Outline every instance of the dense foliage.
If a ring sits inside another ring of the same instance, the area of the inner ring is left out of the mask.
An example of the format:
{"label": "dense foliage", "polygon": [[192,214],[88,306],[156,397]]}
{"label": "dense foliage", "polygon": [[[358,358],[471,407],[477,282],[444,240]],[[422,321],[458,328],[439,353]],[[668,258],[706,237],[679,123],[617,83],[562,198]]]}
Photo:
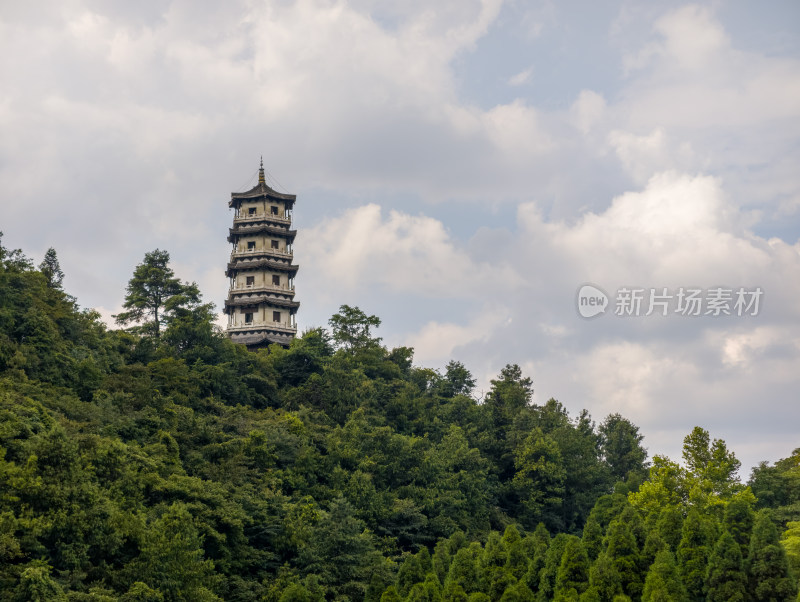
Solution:
{"label": "dense foliage", "polygon": [[773,466],[759,465],[748,488],[737,480],[738,461],[723,443],[697,427],[684,441],[684,466],[656,455],[650,467],[638,428],[620,415],[610,415],[597,426],[586,411],[572,417],[555,399],[541,406],[531,403],[533,382],[515,365],[505,366],[480,404],[471,394],[476,382],[464,365],[452,361],[442,373],[414,366],[411,348],[386,349],[371,331],[381,320],[344,305],[326,328],[307,331],[290,347],[248,352],[215,330],[211,305],[202,303],[194,285],[180,284],[168,268],[166,253],[148,254],[132,278],[124,322],[145,322],[126,331],[106,329],[94,311],[84,311],[62,289],[62,273],[52,248],[38,270],[21,252],[0,248],[0,600],[154,601],[159,600],[379,601],[522,600],[794,600],[800,556],[800,450]]}

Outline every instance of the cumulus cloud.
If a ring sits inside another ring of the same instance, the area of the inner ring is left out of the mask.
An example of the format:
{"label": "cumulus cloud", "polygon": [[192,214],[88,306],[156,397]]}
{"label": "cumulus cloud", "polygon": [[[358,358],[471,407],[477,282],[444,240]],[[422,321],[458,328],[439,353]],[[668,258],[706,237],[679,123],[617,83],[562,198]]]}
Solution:
{"label": "cumulus cloud", "polygon": [[385,219],[379,205],[369,204],[346,212],[302,233],[298,238],[297,247],[303,247],[303,257],[309,262],[308,277],[323,289],[329,289],[335,285],[337,291],[357,290],[372,287],[379,287],[387,291],[415,291],[422,297],[449,298],[475,294],[486,287],[498,287],[501,282],[515,279],[515,275],[486,261],[474,260],[453,241],[440,221],[424,216],[412,216],[393,210]]}
{"label": "cumulus cloud", "polygon": [[510,319],[505,308],[489,307],[484,307],[479,314],[463,325],[450,322],[427,322],[416,332],[408,334],[405,342],[415,349],[415,360],[423,365],[430,364],[440,364],[452,358],[457,349],[462,349],[467,346],[478,345],[488,340],[491,334],[499,327],[508,324]]}

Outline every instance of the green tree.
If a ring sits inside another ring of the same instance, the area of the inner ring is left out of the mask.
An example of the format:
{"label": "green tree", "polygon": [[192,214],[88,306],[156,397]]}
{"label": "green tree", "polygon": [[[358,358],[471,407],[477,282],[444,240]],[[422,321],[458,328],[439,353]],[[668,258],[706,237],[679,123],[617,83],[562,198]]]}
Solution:
{"label": "green tree", "polygon": [[127,567],[132,581],[140,581],[155,589],[164,593],[170,599],[197,599],[208,596],[208,589],[213,583],[214,562],[204,559],[203,537],[199,535],[188,508],[183,503],[175,503],[160,517],[149,526],[145,534],[140,555]]}
{"label": "green tree", "polygon": [[783,472],[776,466],[770,466],[768,462],[762,460],[757,466],[753,468],[748,483],[757,499],[757,508],[776,508],[790,503],[793,498],[790,484],[784,477]]}
{"label": "green tree", "polygon": [[[607,492],[610,484],[607,468],[601,460],[600,439],[595,431],[591,418],[586,410],[582,410],[578,417],[571,419],[561,404],[554,400],[550,400],[543,406],[534,408],[537,422],[551,436],[558,446],[566,475],[560,513],[560,523],[563,530],[570,532],[576,532],[583,526],[598,496]],[[547,423],[551,421],[557,425],[551,432]]]}
{"label": "green tree", "polygon": [[533,593],[524,582],[515,582],[508,586],[504,591],[499,599],[500,602],[529,602],[535,598]]}
{"label": "green tree", "polygon": [[425,572],[419,558],[415,555],[407,555],[398,572],[397,577],[397,585],[398,593],[402,596],[407,596],[409,591],[415,584],[424,582],[425,576]]}
{"label": "green tree", "polygon": [[22,571],[19,583],[11,599],[15,602],[51,602],[62,601],[66,602],[67,598],[62,588],[50,575],[50,567],[43,563],[35,563]]}
{"label": "green tree", "polygon": [[138,581],[133,583],[126,593],[122,595],[119,599],[120,602],[164,602],[164,596],[159,592],[151,588],[143,582]]}
{"label": "green tree", "polygon": [[766,462],[762,462],[759,466],[753,469],[749,483],[757,500],[756,508],[771,508],[776,519],[782,522],[795,521],[800,521],[800,448],[793,451],[791,456],[777,461],[773,466],[769,466]]}
{"label": "green tree", "polygon": [[656,519],[665,509],[683,507],[688,504],[690,486],[687,471],[678,464],[663,456],[655,455],[649,471],[649,478],[639,487],[638,491],[629,493],[629,502],[638,509],[649,519]]}
{"label": "green tree", "polygon": [[298,583],[293,583],[286,587],[280,597],[278,602],[313,602],[314,598],[302,584]]}
{"label": "green tree", "polygon": [[47,281],[48,288],[60,288],[63,282],[64,274],[60,266],[55,249],[50,247],[47,251],[43,260],[39,265],[39,269],[44,275]]}
{"label": "green tree", "polygon": [[718,495],[727,496],[739,489],[737,474],[741,464],[734,454],[728,450],[724,441],[716,439],[711,442],[708,431],[696,426],[691,433],[684,438],[683,457],[689,470],[696,478],[709,481],[713,492]]}
{"label": "green tree", "polygon": [[552,540],[546,552],[545,557],[544,564],[541,570],[537,595],[537,599],[542,602],[553,599],[555,593],[556,579],[563,555],[568,543],[572,539],[577,539],[577,537],[563,533],[558,533]]}
{"label": "green tree", "polygon": [[513,479],[513,484],[522,502],[525,512],[524,519],[526,525],[531,526],[540,522],[553,525],[559,523],[558,512],[563,500],[564,486],[566,475],[560,451],[556,442],[537,427],[529,435],[522,445],[515,452],[514,462],[516,469]]}
{"label": "green tree", "polygon": [[740,494],[735,495],[728,503],[725,508],[723,519],[723,527],[728,531],[739,546],[743,561],[747,558],[752,530],[755,514],[753,510],[753,506],[755,499],[748,489]]}
{"label": "green tree", "polygon": [[169,266],[169,252],[157,249],[145,254],[143,262],[136,267],[126,289],[126,295],[123,307],[128,310],[114,316],[119,325],[144,322],[143,331],[152,333],[156,338],[160,337],[164,315],[170,309],[174,310],[177,306],[173,303],[168,308],[167,304],[173,297],[180,295],[183,303],[199,301],[199,291],[195,284],[182,284]]}
{"label": "green tree", "polygon": [[593,509],[588,518],[584,526],[582,534],[582,540],[590,560],[594,561],[597,557],[602,549],[603,529],[598,520],[597,513]]}
{"label": "green tree", "polygon": [[658,553],[646,576],[642,597],[642,602],[685,602],[688,598],[686,591],[681,581],[672,552],[665,548]]}
{"label": "green tree", "polygon": [[379,602],[402,602],[403,598],[399,595],[394,585],[388,587],[386,591],[382,595]]}
{"label": "green tree", "polygon": [[588,588],[590,562],[587,553],[580,539],[575,538],[569,540],[566,546],[556,575],[555,590],[556,595],[565,595],[571,590],[575,590],[579,595]]}
{"label": "green tree", "polygon": [[777,530],[769,510],[762,510],[757,513],[755,518],[747,562],[748,592],[750,599],[759,602],[793,600],[797,593],[797,584],[790,572],[785,550],[780,544]]}
{"label": "green tree", "polygon": [[429,573],[426,577],[423,585],[428,602],[439,602],[442,598],[442,587],[440,582],[434,573]]}
{"label": "green tree", "polygon": [[681,507],[676,506],[668,506],[659,514],[655,526],[657,532],[661,538],[669,547],[673,552],[677,551],[682,535],[682,528],[684,520]]}
{"label": "green tree", "polygon": [[743,560],[739,546],[731,534],[725,529],[717,542],[708,564],[708,571],[706,581],[707,602],[741,602],[745,601],[747,580],[743,568]]}
{"label": "green tree", "polygon": [[322,328],[314,328],[304,332],[301,337],[296,337],[292,342],[288,352],[275,355],[276,368],[280,379],[281,386],[295,387],[303,383],[313,374],[321,374],[324,370],[323,364],[326,359],[332,355],[333,351],[329,336],[326,330]]}
{"label": "green tree", "polygon": [[795,577],[800,581],[800,521],[791,521],[786,524],[787,528],[781,537],[781,543],[786,551],[787,559]]}
{"label": "green tree", "polygon": [[[478,438],[478,446],[482,453],[493,464],[493,470],[499,481],[498,493],[499,497],[498,504],[506,511],[515,514],[519,513],[519,494],[511,482],[515,473],[515,450],[521,446],[529,429],[512,428],[516,419],[521,416],[530,414],[530,404],[532,393],[532,380],[523,376],[521,369],[517,364],[507,365],[502,369],[498,378],[491,381],[491,388],[480,408],[479,416],[480,424]],[[538,521],[534,520],[532,522],[524,521],[525,526],[530,527]],[[516,435],[517,431],[524,434]]]}
{"label": "green tree", "polygon": [[589,573],[589,589],[584,593],[584,597],[590,600],[610,601],[617,595],[622,593],[622,583],[620,575],[613,561],[604,550],[597,558],[591,566]]}
{"label": "green tree", "polygon": [[476,381],[468,369],[460,362],[452,360],[445,366],[445,373],[438,386],[438,392],[445,397],[453,397],[457,395],[470,395],[475,387]]}
{"label": "green tree", "polygon": [[643,437],[639,432],[639,428],[619,414],[610,414],[599,427],[600,443],[603,459],[608,466],[612,477],[616,481],[624,481],[646,474],[647,464],[647,451],[642,445]]}
{"label": "green tree", "polygon": [[214,363],[214,357],[218,352],[221,336],[216,332],[214,324],[215,315],[213,303],[201,303],[199,293],[186,295],[185,292],[171,297],[164,306],[164,319],[166,326],[162,340],[174,350],[177,356],[184,358],[187,362],[193,363],[199,360],[210,363]]}
{"label": "green tree", "polygon": [[606,552],[618,575],[623,592],[632,598],[638,597],[642,592],[643,577],[640,571],[640,553],[635,534],[628,523],[620,517],[610,523],[606,537]]}
{"label": "green tree", "polygon": [[509,525],[506,529],[502,538],[507,554],[507,559],[505,565],[505,569],[509,572],[518,580],[522,579],[528,569],[529,559],[526,553],[524,540],[522,538],[516,525]]}
{"label": "green tree", "polygon": [[652,565],[658,552],[664,549],[668,549],[668,544],[666,543],[657,529],[650,529],[647,534],[643,548],[642,546],[640,565],[643,567],[648,567]]}
{"label": "green tree", "polygon": [[444,587],[442,597],[443,602],[469,602],[469,598],[462,586],[454,582],[449,582]]}
{"label": "green tree", "polygon": [[539,523],[533,533],[526,536],[522,542],[526,551],[526,556],[530,559],[527,570],[523,578],[527,586],[534,592],[538,592],[542,570],[545,565],[547,552],[551,542],[549,533],[543,523]]}
{"label": "green tree", "polygon": [[508,553],[504,542],[497,531],[492,531],[489,535],[479,562],[479,570],[481,577],[482,585],[481,589],[495,599],[499,597],[509,583],[514,581],[513,577],[505,568],[508,558]]}
{"label": "green tree", "polygon": [[350,352],[354,352],[378,345],[381,339],[371,337],[371,328],[380,326],[381,320],[376,316],[367,314],[357,307],[352,307],[345,304],[340,306],[339,311],[330,318],[329,322],[332,332],[333,339],[338,346]]}
{"label": "green tree", "polygon": [[487,404],[503,409],[508,414],[527,406],[530,402],[533,392],[533,384],[531,378],[523,376],[521,368],[516,364],[509,364],[502,368],[498,379],[490,380],[492,388],[487,398]]}
{"label": "green tree", "polygon": [[364,523],[353,516],[354,512],[352,506],[342,497],[338,497],[332,501],[328,512],[319,522],[314,531],[313,540],[308,549],[301,551],[301,560],[306,566],[306,570],[319,576],[321,584],[329,589],[334,596],[343,596],[358,599],[363,598],[370,580],[372,571],[380,565],[379,554],[375,551],[372,536],[365,529]]}
{"label": "green tree", "polygon": [[468,547],[462,548],[457,551],[450,565],[448,573],[445,582],[445,591],[444,598],[447,599],[447,592],[452,591],[452,586],[457,586],[461,588],[467,593],[481,591],[479,563],[483,552],[481,546],[476,541]]}
{"label": "green tree", "polygon": [[679,571],[687,590],[690,601],[700,601],[705,599],[704,587],[708,561],[712,550],[712,536],[709,524],[696,508],[691,508],[683,524],[681,541],[678,546],[677,555]]}

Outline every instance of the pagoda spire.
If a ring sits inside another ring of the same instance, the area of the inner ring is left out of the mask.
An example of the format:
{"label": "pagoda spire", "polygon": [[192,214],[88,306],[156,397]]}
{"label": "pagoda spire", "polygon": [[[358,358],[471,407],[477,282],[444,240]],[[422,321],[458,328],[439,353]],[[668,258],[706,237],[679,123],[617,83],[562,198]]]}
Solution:
{"label": "pagoda spire", "polygon": [[261,157],[259,172],[259,178],[258,180],[259,184],[266,184],[265,179],[265,174],[263,166],[263,154]]}

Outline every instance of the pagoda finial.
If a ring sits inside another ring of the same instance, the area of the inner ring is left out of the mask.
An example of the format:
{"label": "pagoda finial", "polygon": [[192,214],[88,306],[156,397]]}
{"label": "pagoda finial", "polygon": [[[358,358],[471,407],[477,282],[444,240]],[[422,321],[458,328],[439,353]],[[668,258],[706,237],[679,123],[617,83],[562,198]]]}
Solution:
{"label": "pagoda finial", "polygon": [[259,181],[258,179],[259,184],[266,184],[265,179],[265,175],[263,165],[263,154],[261,157],[259,172]]}

